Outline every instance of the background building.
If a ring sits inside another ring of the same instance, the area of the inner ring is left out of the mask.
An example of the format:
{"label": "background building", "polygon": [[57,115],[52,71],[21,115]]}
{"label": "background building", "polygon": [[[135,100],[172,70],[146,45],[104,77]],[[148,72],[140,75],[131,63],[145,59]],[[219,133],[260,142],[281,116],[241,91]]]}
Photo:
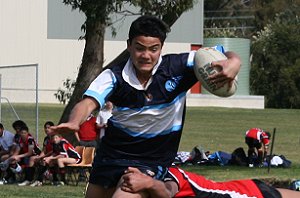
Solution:
{"label": "background building", "polygon": [[[85,16],[77,10],[72,10],[70,6],[64,5],[61,0],[1,0],[0,3],[0,74],[0,83],[1,97],[5,97],[12,103],[30,103],[36,100],[36,96],[35,89],[38,88],[38,101],[41,103],[59,103],[54,95],[59,88],[63,88],[63,81],[68,78],[72,79],[76,79],[84,48],[84,40],[79,40],[79,37],[85,35],[81,30],[81,26],[85,20]],[[193,9],[183,14],[172,27],[164,46],[163,53],[177,53],[187,51],[193,48],[203,45],[203,0],[199,0]],[[130,16],[114,24],[117,32],[116,36],[112,37],[111,29],[107,28],[104,48],[105,61],[104,66],[112,60],[121,52],[126,48],[126,42],[129,25],[137,16]],[[231,97],[231,99],[218,98],[210,95],[197,94],[200,90],[196,88],[192,90],[191,100],[188,100],[188,105],[195,106],[236,106],[237,102],[232,100],[239,100],[238,96]],[[261,108],[261,100],[259,100],[260,104],[253,104],[254,108]],[[116,19],[121,16],[115,15],[112,18]],[[208,97],[209,103],[205,102]],[[204,97],[204,102],[200,99]],[[38,67],[34,67],[37,63]],[[219,102],[213,100],[219,100]]]}
{"label": "background building", "polygon": [[[35,79],[35,67],[1,69],[4,66],[38,64],[38,76],[39,102],[46,103],[57,103],[58,101],[54,96],[58,88],[62,87],[63,81],[67,78],[76,79],[84,48],[84,40],[79,40],[79,37],[85,35],[81,30],[81,26],[84,22],[85,18],[84,13],[79,13],[76,9],[72,11],[70,6],[63,4],[61,0],[1,0],[0,5],[0,42],[1,46],[0,51],[0,66],[2,93],[1,95],[7,97],[12,102],[30,102],[34,99]],[[195,7],[195,8],[181,17],[172,28],[165,45],[164,52],[175,52],[189,51],[191,43],[203,44],[203,38],[202,33],[203,28],[202,21],[202,0]],[[119,53],[126,49],[127,32],[130,24],[136,17],[127,17],[125,21],[119,22],[113,25],[117,31],[117,36],[112,38],[111,29],[107,28],[106,32],[105,51],[105,65],[115,58]]]}

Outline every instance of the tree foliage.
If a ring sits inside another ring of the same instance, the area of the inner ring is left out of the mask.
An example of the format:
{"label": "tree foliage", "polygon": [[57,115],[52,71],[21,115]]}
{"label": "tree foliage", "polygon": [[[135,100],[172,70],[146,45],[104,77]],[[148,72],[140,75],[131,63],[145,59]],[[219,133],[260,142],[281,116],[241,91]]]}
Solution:
{"label": "tree foliage", "polygon": [[64,87],[63,89],[61,88],[60,87],[54,95],[57,100],[61,103],[65,105],[67,103],[68,103],[72,95],[75,85],[75,81],[69,78],[67,78],[63,83],[63,87]]}
{"label": "tree foliage", "polygon": [[207,1],[204,1],[204,12],[205,16],[204,27],[204,35],[207,37],[228,37],[232,38],[237,37],[242,37],[246,38],[250,37],[255,30],[254,19],[253,5],[253,1],[229,0],[211,0]]}
{"label": "tree foliage", "polygon": [[285,12],[285,10],[292,9],[300,5],[300,0],[250,0],[205,0],[204,3],[204,7],[205,21],[204,25],[205,29],[205,35],[211,37],[221,37],[223,32],[224,36],[233,37],[240,37],[247,38],[251,39],[254,34],[258,31],[262,30],[265,26],[273,20],[277,13]]}
{"label": "tree foliage", "polygon": [[300,50],[300,28],[299,9],[292,10],[288,10],[276,16],[273,22],[269,23],[263,30],[258,32],[254,39],[251,51],[252,51],[253,59],[250,77],[251,87],[250,87],[252,94],[259,95],[264,95],[266,99],[266,107],[275,108],[300,108],[300,56],[299,58]]}
{"label": "tree foliage", "polygon": [[260,30],[262,29],[268,24],[273,21],[277,14],[280,13],[285,12],[285,11],[290,9],[294,10],[298,7],[299,10],[300,0],[254,0],[252,4],[252,9],[254,12],[255,18],[254,23],[255,21],[256,30]]}

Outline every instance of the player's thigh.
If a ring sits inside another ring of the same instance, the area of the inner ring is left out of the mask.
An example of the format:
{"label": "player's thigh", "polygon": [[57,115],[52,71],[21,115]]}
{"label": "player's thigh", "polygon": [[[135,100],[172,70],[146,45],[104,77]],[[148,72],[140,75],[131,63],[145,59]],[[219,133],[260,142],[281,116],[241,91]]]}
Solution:
{"label": "player's thigh", "polygon": [[73,158],[60,158],[59,157],[58,162],[60,162],[66,165],[67,164],[73,164],[77,162],[77,159]]}
{"label": "player's thigh", "polygon": [[122,188],[117,188],[115,192],[112,197],[113,198],[122,198],[126,197],[127,198],[145,198],[149,197],[148,194],[144,193],[146,192],[132,193],[126,192],[122,190],[120,189]]}
{"label": "player's thigh", "polygon": [[112,197],[115,190],[115,188],[103,188],[102,186],[89,183],[87,189],[86,193],[85,198],[110,198]]}
{"label": "player's thigh", "polygon": [[122,197],[131,198],[145,198],[149,197],[147,193],[146,192],[132,193],[126,192],[122,190],[121,189],[121,184],[123,183],[123,179],[121,178],[119,181],[115,191],[112,197],[113,198],[124,198]]}
{"label": "player's thigh", "polygon": [[300,197],[300,193],[299,191],[295,191],[287,189],[277,188],[277,189],[280,193],[283,198],[298,198]]}

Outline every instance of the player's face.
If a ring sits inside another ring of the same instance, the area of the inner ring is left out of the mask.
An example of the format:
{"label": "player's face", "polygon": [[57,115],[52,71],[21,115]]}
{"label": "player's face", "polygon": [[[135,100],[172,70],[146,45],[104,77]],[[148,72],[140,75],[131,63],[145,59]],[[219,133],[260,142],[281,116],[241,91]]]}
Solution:
{"label": "player's face", "polygon": [[159,38],[153,37],[139,36],[134,38],[131,42],[130,44],[128,41],[128,44],[127,48],[129,52],[134,66],[137,71],[137,74],[142,74],[142,75],[151,73],[154,66],[155,66],[159,59],[161,52],[162,48],[162,44]]}
{"label": "player's face", "polygon": [[20,130],[20,132],[19,133],[22,139],[26,139],[26,138],[28,135],[28,131],[24,130]]}
{"label": "player's face", "polygon": [[52,135],[52,140],[54,144],[58,144],[60,142],[61,138],[59,136],[55,135],[53,137]]}
{"label": "player's face", "polygon": [[46,125],[44,128],[45,133],[48,135],[50,135],[50,131],[51,133],[50,128],[51,126],[50,125]]}

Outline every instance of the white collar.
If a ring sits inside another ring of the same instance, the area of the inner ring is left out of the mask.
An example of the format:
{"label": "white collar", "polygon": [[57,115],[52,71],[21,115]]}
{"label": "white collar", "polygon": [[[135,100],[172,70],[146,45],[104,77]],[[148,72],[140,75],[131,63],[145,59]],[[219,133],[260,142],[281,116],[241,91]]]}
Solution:
{"label": "white collar", "polygon": [[152,75],[148,82],[147,83],[145,87],[144,88],[138,79],[136,75],[136,73],[134,67],[130,58],[128,60],[122,72],[122,76],[125,81],[130,85],[135,88],[139,90],[143,90],[147,89],[150,84],[151,84],[152,80],[152,76],[154,75],[158,68],[162,60],[162,58],[160,55],[158,62],[154,67],[152,71]]}

